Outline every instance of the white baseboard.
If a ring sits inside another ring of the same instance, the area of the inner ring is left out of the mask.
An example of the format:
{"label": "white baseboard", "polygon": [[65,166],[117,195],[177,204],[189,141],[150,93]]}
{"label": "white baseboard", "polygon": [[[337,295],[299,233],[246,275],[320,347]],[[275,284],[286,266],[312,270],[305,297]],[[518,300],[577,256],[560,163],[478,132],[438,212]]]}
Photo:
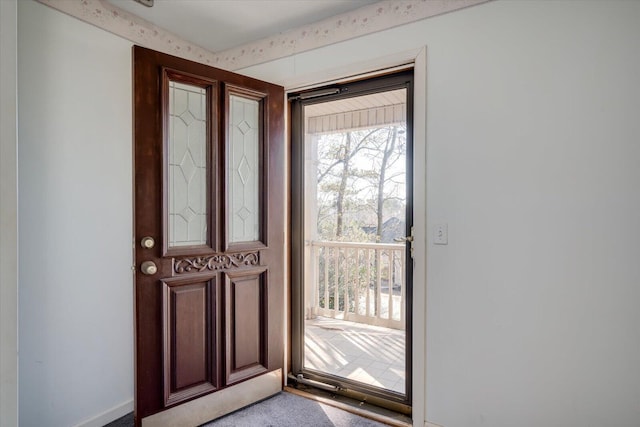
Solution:
{"label": "white baseboard", "polygon": [[102,427],[107,424],[133,411],[133,400],[130,400],[123,403],[105,411],[89,419],[83,421],[79,423],[73,427]]}
{"label": "white baseboard", "polygon": [[425,422],[425,427],[443,427],[443,426],[433,423],[426,421]]}

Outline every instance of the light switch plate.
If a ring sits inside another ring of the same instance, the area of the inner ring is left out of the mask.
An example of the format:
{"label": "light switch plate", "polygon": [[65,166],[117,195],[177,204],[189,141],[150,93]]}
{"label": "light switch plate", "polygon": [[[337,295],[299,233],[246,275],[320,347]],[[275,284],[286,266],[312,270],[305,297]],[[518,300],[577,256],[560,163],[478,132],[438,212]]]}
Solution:
{"label": "light switch plate", "polygon": [[448,226],[445,222],[445,224],[436,224],[433,229],[434,236],[433,239],[434,244],[439,245],[448,245]]}

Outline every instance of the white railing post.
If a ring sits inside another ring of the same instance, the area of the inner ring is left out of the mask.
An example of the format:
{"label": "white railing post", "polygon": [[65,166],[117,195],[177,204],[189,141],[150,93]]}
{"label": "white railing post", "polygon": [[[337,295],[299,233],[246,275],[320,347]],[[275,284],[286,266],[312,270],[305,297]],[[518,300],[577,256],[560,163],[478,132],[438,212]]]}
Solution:
{"label": "white railing post", "polygon": [[305,247],[305,263],[308,267],[305,271],[305,289],[305,313],[306,319],[314,319],[317,315],[317,308],[319,305],[319,296],[318,292],[319,286],[318,264],[317,259],[317,247],[310,241]]}
{"label": "white railing post", "polygon": [[329,270],[328,266],[329,262],[329,248],[325,246],[324,248],[323,246],[324,268],[324,307],[323,307],[327,312],[329,309],[329,279],[328,274]]}
{"label": "white railing post", "polygon": [[401,285],[400,308],[400,321],[405,325],[406,315],[405,299],[406,297],[406,254],[404,250],[400,251],[401,259]]}
{"label": "white railing post", "polygon": [[389,320],[393,320],[393,288],[395,276],[394,274],[395,270],[395,259],[396,255],[395,251],[390,250],[387,258],[389,261],[389,267],[387,281],[387,286],[388,291],[387,298],[387,303],[389,306],[387,313],[387,317]]}
{"label": "white railing post", "polygon": [[370,286],[371,280],[371,249],[366,247],[366,306],[366,310],[365,314],[367,317],[371,317],[370,294],[371,294]]}
{"label": "white railing post", "polygon": [[381,293],[382,279],[382,264],[381,249],[376,248],[375,252],[376,260],[376,295],[375,302],[376,300],[375,315],[377,318],[381,318],[381,305],[382,307],[381,301],[382,297]]}
{"label": "white railing post", "polygon": [[338,312],[339,294],[339,261],[340,247],[334,247],[333,250],[334,260],[333,258],[334,264],[334,274],[333,279],[334,285],[333,294],[334,298],[333,309],[333,317],[335,318]]}
{"label": "white railing post", "polygon": [[348,256],[349,252],[349,248],[344,248],[343,252],[344,256],[344,263],[343,267],[344,277],[343,284],[344,282],[343,291],[344,315],[346,319],[349,312],[349,296],[348,298],[350,284],[349,281],[349,258]]}
{"label": "white railing post", "polygon": [[353,279],[353,284],[355,288],[353,295],[353,312],[356,316],[360,314],[360,288],[362,285],[360,278],[360,249],[354,247],[353,251],[354,257],[354,263],[356,267],[355,273],[355,277]]}

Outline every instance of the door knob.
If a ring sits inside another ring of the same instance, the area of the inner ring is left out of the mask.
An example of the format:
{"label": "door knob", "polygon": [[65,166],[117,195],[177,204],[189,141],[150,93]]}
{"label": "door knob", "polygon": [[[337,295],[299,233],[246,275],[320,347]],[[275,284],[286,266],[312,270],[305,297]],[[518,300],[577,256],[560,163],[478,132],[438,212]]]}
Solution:
{"label": "door knob", "polygon": [[143,274],[148,275],[152,275],[156,274],[158,270],[156,264],[152,261],[146,261],[141,264],[141,270]]}

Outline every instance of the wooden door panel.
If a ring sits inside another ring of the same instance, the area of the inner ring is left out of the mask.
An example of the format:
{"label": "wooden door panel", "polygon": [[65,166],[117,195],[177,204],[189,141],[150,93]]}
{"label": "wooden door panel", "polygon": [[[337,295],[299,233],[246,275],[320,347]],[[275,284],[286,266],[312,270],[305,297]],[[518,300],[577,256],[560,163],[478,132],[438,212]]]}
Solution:
{"label": "wooden door panel", "polygon": [[216,359],[219,346],[218,319],[218,308],[219,291],[215,277],[210,277],[208,281],[198,277],[194,279],[169,280],[163,281],[163,310],[164,326],[163,330],[164,352],[164,389],[165,407],[216,390],[219,385]]}
{"label": "wooden door panel", "polygon": [[267,272],[263,269],[257,269],[225,273],[225,297],[226,377],[226,384],[232,384],[267,370],[268,339],[266,322],[268,312],[267,301]]}
{"label": "wooden door panel", "polygon": [[[134,215],[136,276],[135,281],[135,426],[165,419],[168,425],[195,425],[190,421],[178,422],[174,417],[179,416],[202,423],[235,408],[231,401],[245,402],[266,397],[281,387],[284,358],[284,312],[280,308],[284,300],[285,155],[284,134],[284,91],[282,87],[140,47],[134,45]],[[233,95],[248,106],[249,116],[235,115],[231,122],[236,128],[229,130],[230,99]],[[251,395],[236,399],[233,389],[244,390],[241,382],[260,385]],[[247,224],[235,223],[234,234],[229,233],[229,215],[235,215]],[[227,157],[230,147],[236,149],[235,163],[230,164]],[[242,199],[233,195],[242,183]],[[233,177],[237,180],[235,188],[227,185]],[[235,145],[231,132],[235,132],[240,145]]]}

